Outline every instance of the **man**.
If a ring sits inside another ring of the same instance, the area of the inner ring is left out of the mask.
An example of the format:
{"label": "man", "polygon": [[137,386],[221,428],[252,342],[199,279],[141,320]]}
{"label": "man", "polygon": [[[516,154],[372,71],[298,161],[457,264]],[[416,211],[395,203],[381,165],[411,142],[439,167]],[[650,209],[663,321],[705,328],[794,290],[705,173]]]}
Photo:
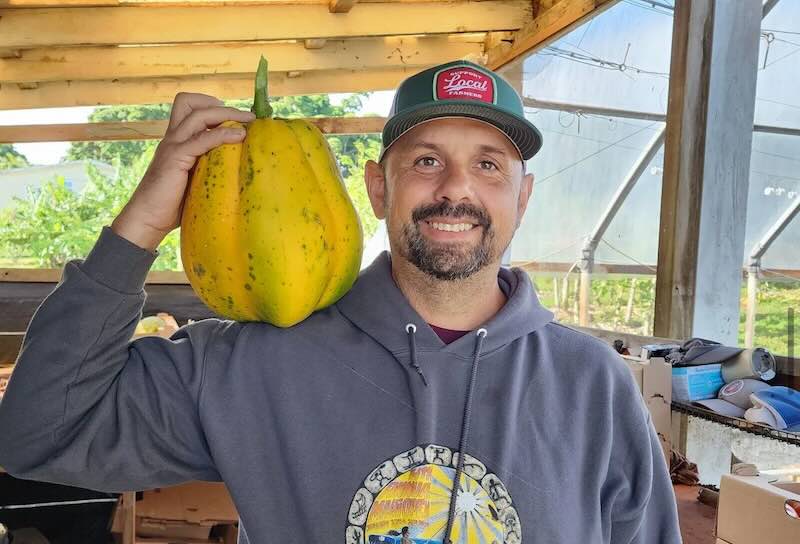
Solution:
{"label": "man", "polygon": [[261,323],[203,320],[180,329],[171,339],[144,338],[128,343],[144,302],[143,283],[159,241],[177,225],[189,170],[198,156],[221,143],[238,141],[244,134],[215,126],[227,119],[248,122],[252,115],[225,107],[215,98],[193,94],[177,96],[167,132],[134,196],[85,259],[67,263],[61,283],[36,312],[0,412],[0,464],[18,476],[115,491],[165,486],[188,480],[224,480],[241,516],[241,541],[369,544],[399,526],[414,526],[416,538],[440,542],[672,544],[680,541],[674,498],[660,446],[631,375],[616,353],[602,342],[553,322],[523,271],[500,268],[500,260],[523,216],[534,181],[524,165],[542,145],[541,135],[525,117],[520,98],[501,76],[461,60],[418,73],[400,85],[384,132],[381,158],[366,165],[366,185],[375,214],[386,221],[392,254],[382,253],[338,303],[285,330]]}

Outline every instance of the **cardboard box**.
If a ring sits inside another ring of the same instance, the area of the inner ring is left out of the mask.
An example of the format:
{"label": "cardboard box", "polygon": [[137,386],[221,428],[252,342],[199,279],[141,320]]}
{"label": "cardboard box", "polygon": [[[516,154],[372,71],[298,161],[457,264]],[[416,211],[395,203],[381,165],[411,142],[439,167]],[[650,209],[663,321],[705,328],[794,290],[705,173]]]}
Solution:
{"label": "cardboard box", "polygon": [[136,502],[136,516],[153,520],[176,521],[211,527],[216,524],[236,523],[238,519],[238,514],[227,490],[224,484],[215,482],[201,482],[198,481],[171,487],[144,491],[142,500]]}
{"label": "cardboard box", "polygon": [[623,356],[640,390],[651,417],[665,455],[665,459],[669,462],[671,445],[671,403],[672,399],[671,376],[671,365],[662,358],[654,358],[646,360],[629,356]]}
{"label": "cardboard box", "polygon": [[165,520],[157,520],[137,517],[136,524],[136,533],[137,537],[168,539],[177,539],[208,540],[212,527],[188,523]]}
{"label": "cardboard box", "polygon": [[725,384],[721,372],[722,364],[710,364],[697,366],[677,367],[672,367],[672,398],[677,401],[684,402],[716,398],[718,392]]}
{"label": "cardboard box", "polygon": [[800,483],[771,483],[766,476],[745,476],[723,475],[721,479],[716,532],[717,544],[787,544],[800,542],[800,519],[792,517],[786,512],[786,501],[800,501]]}

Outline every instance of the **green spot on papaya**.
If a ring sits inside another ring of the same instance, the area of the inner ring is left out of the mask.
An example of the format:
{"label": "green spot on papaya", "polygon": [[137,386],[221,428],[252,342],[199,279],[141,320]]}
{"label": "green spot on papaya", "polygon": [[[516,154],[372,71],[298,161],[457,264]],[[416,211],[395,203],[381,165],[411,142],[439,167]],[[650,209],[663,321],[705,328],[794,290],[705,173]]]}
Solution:
{"label": "green spot on papaya", "polygon": [[253,289],[249,283],[245,283],[244,285],[245,289],[249,291]]}
{"label": "green spot on papaya", "polygon": [[206,271],[202,264],[198,263],[197,263],[193,265],[193,270],[196,275],[201,278],[205,275]]}

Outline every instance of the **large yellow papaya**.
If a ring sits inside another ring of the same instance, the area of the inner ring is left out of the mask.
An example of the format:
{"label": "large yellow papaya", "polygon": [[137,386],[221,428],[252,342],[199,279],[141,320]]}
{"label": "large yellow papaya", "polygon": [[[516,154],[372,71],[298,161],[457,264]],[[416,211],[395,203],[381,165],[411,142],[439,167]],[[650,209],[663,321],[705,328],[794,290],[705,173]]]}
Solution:
{"label": "large yellow papaya", "polygon": [[[187,192],[181,217],[181,255],[186,273],[195,292],[212,309],[221,316],[241,321],[265,321],[281,327],[294,325],[316,311],[334,303],[350,289],[359,272],[363,245],[362,227],[327,142],[317,127],[307,121],[272,118],[266,90],[267,65],[262,56],[256,79],[256,98],[253,109],[257,118],[246,126],[247,136],[241,144],[224,144],[199,158]],[[230,126],[243,126],[235,122],[225,122]]]}

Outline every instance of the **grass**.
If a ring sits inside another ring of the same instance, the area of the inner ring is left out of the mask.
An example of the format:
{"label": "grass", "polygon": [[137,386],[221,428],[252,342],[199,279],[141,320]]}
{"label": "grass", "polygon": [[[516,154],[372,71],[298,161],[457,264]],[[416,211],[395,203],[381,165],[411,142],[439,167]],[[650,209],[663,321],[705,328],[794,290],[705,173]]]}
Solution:
{"label": "grass", "polygon": [[[592,327],[649,336],[653,334],[653,324],[655,293],[655,276],[639,276],[635,277],[609,277],[592,279],[590,318]],[[793,308],[795,331],[800,323],[800,281],[763,281],[759,283],[754,346],[766,348],[775,354],[789,355],[789,310]],[[553,311],[559,321],[570,324],[578,324],[578,274],[572,274],[565,289],[563,274],[536,273],[531,274],[542,304]],[[738,344],[744,346],[747,292],[743,281],[740,297],[740,320]],[[558,289],[558,307],[555,293],[556,285]]]}

